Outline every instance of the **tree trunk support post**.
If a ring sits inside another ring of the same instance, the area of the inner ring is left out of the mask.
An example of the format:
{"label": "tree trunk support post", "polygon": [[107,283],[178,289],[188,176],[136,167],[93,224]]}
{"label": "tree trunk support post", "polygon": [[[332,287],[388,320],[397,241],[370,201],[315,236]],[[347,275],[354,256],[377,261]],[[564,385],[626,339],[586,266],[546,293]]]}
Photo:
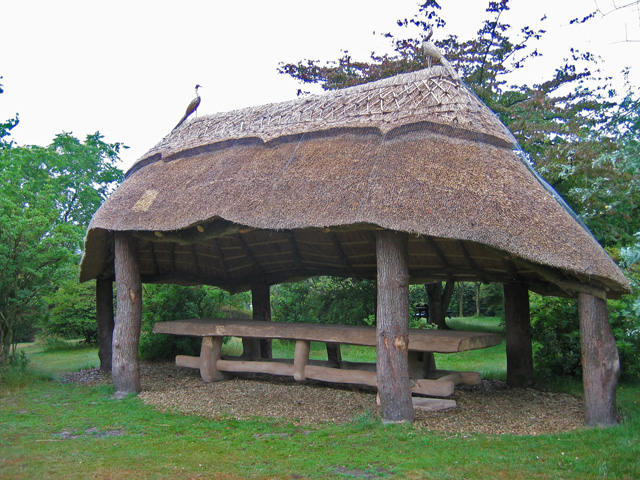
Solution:
{"label": "tree trunk support post", "polygon": [[527,286],[521,283],[504,284],[506,340],[507,374],[507,384],[512,387],[527,388],[533,386],[535,382],[533,364],[532,337],[530,317],[529,294]]}
{"label": "tree trunk support post", "polygon": [[98,335],[99,347],[98,355],[100,360],[100,370],[108,372],[112,371],[112,344],[114,325],[113,281],[109,279],[98,278],[96,281],[96,314]]}
{"label": "tree trunk support post", "polygon": [[[252,301],[252,316],[253,320],[271,322],[270,286],[266,283],[262,281],[255,281],[251,283]],[[256,360],[261,358],[268,359],[272,358],[272,344],[270,339],[261,339],[243,338],[243,356],[241,357]]]}
{"label": "tree trunk support post", "polygon": [[607,311],[606,300],[581,292],[578,297],[578,307],[580,322],[580,329],[585,407],[585,423],[589,426],[611,426],[617,424],[616,401],[616,392],[620,366],[616,343],[610,328]]}
{"label": "tree trunk support post", "polygon": [[115,267],[117,298],[117,304],[115,322],[113,334],[112,363],[112,377],[116,392],[116,396],[123,396],[130,393],[139,393],[141,389],[138,354],[142,311],[142,290],[138,259],[137,242],[129,232],[115,232]]}
{"label": "tree trunk support post", "polygon": [[377,231],[376,236],[377,276],[377,311],[376,320],[377,382],[383,421],[387,423],[400,422],[413,422],[415,415],[411,395],[411,386],[409,374],[408,355],[409,287],[408,256],[408,234],[390,231]]}

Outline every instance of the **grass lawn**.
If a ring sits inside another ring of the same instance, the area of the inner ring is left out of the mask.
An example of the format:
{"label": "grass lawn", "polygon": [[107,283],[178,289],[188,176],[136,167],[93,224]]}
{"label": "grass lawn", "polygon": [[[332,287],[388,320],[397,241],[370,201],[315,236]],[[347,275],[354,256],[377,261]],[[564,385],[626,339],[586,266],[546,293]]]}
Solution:
{"label": "grass lawn", "polygon": [[[344,425],[326,424],[300,427],[287,421],[262,418],[249,421],[209,420],[194,416],[157,412],[134,396],[121,400],[112,399],[112,387],[63,384],[56,380],[64,372],[98,364],[96,349],[77,348],[51,352],[38,345],[28,345],[24,347],[32,362],[20,381],[10,380],[0,384],[0,479],[189,479],[193,478],[226,479],[385,479],[555,479],[640,478],[640,385],[620,385],[618,399],[622,422],[617,428],[589,429],[554,435],[529,436],[465,434],[444,434],[421,430],[411,425],[381,425],[367,418],[357,418]],[[474,369],[504,377],[504,345],[462,355],[439,355],[439,367]],[[361,361],[371,356],[370,349],[345,349],[342,356]],[[319,344],[317,355],[325,354]]]}

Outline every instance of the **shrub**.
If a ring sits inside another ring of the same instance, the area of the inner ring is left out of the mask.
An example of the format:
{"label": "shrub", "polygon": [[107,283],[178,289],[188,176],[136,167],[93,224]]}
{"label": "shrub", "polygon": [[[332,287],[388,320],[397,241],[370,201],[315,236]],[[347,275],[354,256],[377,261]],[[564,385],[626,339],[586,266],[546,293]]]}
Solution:
{"label": "shrub", "polygon": [[144,285],[143,292],[143,312],[140,345],[140,356],[145,359],[152,360],[169,359],[178,354],[193,355],[199,354],[201,343],[200,338],[183,336],[153,334],[152,330],[156,322],[193,318],[212,318],[239,315],[242,310],[246,316],[246,308],[249,303],[250,293],[245,293],[234,295],[220,289],[208,286],[194,286],[184,287],[176,285]]}
{"label": "shrub", "polygon": [[272,306],[274,319],[279,321],[290,322],[338,324],[364,325],[370,315],[375,315],[375,282],[370,280],[357,281],[349,278],[327,277],[317,277],[294,283],[275,285],[272,291]]}
{"label": "shrub", "polygon": [[86,344],[97,344],[98,340],[95,305],[95,282],[78,283],[73,277],[64,282],[50,295],[45,298],[49,308],[45,319],[42,324],[43,333],[48,337],[68,339],[82,338]]}
{"label": "shrub", "polygon": [[[532,293],[531,309],[534,363],[537,374],[543,377],[564,376],[582,377],[581,354],[581,346],[577,300],[540,296]],[[619,354],[621,370],[621,380],[630,380],[640,378],[640,322],[633,309],[632,297],[621,300],[608,301],[609,318],[612,332],[616,341]]]}

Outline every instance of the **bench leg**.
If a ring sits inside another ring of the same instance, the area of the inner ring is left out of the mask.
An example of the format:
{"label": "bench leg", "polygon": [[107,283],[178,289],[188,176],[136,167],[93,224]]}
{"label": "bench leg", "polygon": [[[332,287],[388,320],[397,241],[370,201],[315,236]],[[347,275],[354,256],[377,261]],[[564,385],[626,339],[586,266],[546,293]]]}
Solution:
{"label": "bench leg", "polygon": [[211,382],[223,380],[224,378],[223,374],[217,369],[217,361],[220,360],[223,337],[203,337],[202,341],[200,357],[200,373],[204,382]]}
{"label": "bench leg", "polygon": [[306,379],[305,370],[306,367],[309,363],[310,341],[304,340],[297,340],[296,343],[294,355],[294,379],[297,381],[303,381]]}

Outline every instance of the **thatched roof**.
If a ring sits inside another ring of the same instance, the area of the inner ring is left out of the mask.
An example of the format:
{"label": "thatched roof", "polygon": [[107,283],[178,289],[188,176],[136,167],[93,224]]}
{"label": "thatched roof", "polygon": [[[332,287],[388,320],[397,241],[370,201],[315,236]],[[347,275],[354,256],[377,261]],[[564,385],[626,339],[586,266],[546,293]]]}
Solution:
{"label": "thatched roof", "polygon": [[410,272],[413,282],[444,280],[495,282],[523,281],[540,293],[573,296],[579,291],[599,291],[616,298],[630,289],[622,273],[595,240],[549,192],[520,157],[514,138],[497,118],[463,83],[454,79],[440,66],[347,89],[286,102],[196,118],[169,134],[134,165],[122,184],[94,216],[87,233],[81,280],[113,275],[112,231],[132,231],[139,240],[142,281],[217,285],[232,291],[247,289],[255,278],[274,283],[323,274],[372,278],[376,275],[375,229],[410,232]]}

